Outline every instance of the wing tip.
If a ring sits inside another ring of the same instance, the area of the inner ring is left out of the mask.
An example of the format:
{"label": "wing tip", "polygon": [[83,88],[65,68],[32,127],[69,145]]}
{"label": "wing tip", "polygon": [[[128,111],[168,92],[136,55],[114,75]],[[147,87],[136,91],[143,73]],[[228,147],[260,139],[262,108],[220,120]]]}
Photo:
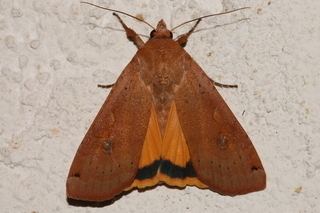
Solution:
{"label": "wing tip", "polygon": [[237,188],[233,187],[213,186],[209,186],[210,189],[220,194],[221,195],[230,196],[234,196],[247,194],[255,192],[258,192],[263,190],[266,189],[267,183],[266,178],[266,174],[264,170],[265,169],[260,169],[256,170],[254,175],[253,180],[249,180],[248,183],[249,184],[245,184],[241,187]]}
{"label": "wing tip", "polygon": [[[131,191],[126,191],[124,186],[120,186],[111,190],[104,190],[100,187],[98,187],[88,186],[85,182],[80,180],[80,178],[70,176],[72,177],[68,177],[66,185],[66,195],[68,203],[72,205],[73,205],[74,202],[75,204],[84,202],[84,203],[88,202],[88,204],[93,203],[106,203],[110,202],[112,203],[116,200],[117,200],[124,195],[128,194]],[[125,185],[129,185],[131,184],[127,184]]]}

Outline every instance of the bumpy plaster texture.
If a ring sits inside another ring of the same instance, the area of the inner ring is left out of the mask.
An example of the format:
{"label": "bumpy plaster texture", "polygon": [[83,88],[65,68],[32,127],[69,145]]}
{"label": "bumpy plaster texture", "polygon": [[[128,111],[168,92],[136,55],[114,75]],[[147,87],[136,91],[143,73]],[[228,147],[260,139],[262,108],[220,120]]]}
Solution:
{"label": "bumpy plaster texture", "polygon": [[[205,190],[189,187],[183,190],[170,189],[163,186],[141,193],[134,191],[109,206],[99,208],[70,206],[65,200],[65,182],[69,167],[79,144],[89,126],[107,95],[109,91],[97,88],[97,84],[113,83],[136,52],[135,46],[128,42],[118,22],[110,12],[80,4],[78,0],[41,1],[35,0],[0,0],[0,204],[1,212],[140,212],[320,212],[320,94],[320,30],[319,1],[275,0],[220,0],[150,1],[101,0],[94,2],[101,5],[119,9],[142,17],[154,25],[163,17],[170,27],[199,16],[249,5],[251,9],[233,14],[205,20],[190,38],[186,49],[207,73],[211,78],[224,83],[235,83],[239,85],[238,89],[218,89],[250,136],[263,162],[268,177],[267,190],[242,196],[227,197]],[[149,34],[151,28],[124,17],[127,24],[141,34]],[[189,25],[177,31],[176,35],[188,30]]]}

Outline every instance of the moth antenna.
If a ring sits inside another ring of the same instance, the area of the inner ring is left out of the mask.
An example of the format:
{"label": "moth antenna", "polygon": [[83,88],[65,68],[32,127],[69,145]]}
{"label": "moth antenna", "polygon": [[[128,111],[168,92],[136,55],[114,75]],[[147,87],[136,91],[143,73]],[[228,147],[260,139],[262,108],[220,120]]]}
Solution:
{"label": "moth antenna", "polygon": [[89,5],[102,9],[118,13],[128,16],[139,21],[144,23],[150,27],[155,30],[155,29],[152,25],[145,21],[132,15],[125,12],[113,9],[100,6],[89,2],[83,1],[80,2],[80,3]]}
{"label": "moth antenna", "polygon": [[188,23],[196,21],[202,19],[215,16],[227,14],[235,12],[241,10],[248,9],[251,7],[244,7],[240,8],[224,12],[213,14],[203,16],[187,21],[180,24],[172,28],[171,31],[173,31],[182,26]]}

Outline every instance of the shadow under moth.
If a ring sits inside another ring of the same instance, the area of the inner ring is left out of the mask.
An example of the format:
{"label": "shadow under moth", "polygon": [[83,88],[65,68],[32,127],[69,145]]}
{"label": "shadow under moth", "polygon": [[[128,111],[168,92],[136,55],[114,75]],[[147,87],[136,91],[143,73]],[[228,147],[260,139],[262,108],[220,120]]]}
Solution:
{"label": "shadow under moth", "polygon": [[113,9],[103,8],[113,11],[124,29],[129,40],[137,46],[138,51],[114,84],[104,87],[112,87],[111,91],[85,136],[75,156],[68,175],[66,187],[68,198],[85,201],[107,201],[124,192],[136,188],[141,189],[150,187],[160,184],[181,188],[188,186],[195,186],[200,188],[209,189],[220,194],[232,196],[263,190],[266,185],[266,175],[261,162],[250,139],[214,86],[228,86],[212,81],[184,49],[188,39],[202,18],[219,14],[214,14],[189,21],[197,21],[189,32],[173,39],[172,31],[168,30],[164,21],[159,21],[156,28],[151,32],[149,40],[145,42],[121,20],[118,13],[127,14]]}

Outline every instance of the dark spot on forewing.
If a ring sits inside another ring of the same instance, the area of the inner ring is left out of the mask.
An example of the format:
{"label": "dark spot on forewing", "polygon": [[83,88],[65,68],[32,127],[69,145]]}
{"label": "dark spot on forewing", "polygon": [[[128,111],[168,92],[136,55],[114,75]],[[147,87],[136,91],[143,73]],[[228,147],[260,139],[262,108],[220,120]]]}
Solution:
{"label": "dark spot on forewing", "polygon": [[253,172],[257,171],[262,168],[256,166],[252,166],[251,169],[252,173]]}
{"label": "dark spot on forewing", "polygon": [[103,141],[103,149],[109,154],[113,153],[112,152],[113,147],[113,143],[111,139],[107,139],[104,143]]}
{"label": "dark spot on forewing", "polygon": [[221,150],[225,150],[228,149],[229,143],[229,141],[227,137],[223,135],[220,135],[217,141],[216,142],[218,146]]}

